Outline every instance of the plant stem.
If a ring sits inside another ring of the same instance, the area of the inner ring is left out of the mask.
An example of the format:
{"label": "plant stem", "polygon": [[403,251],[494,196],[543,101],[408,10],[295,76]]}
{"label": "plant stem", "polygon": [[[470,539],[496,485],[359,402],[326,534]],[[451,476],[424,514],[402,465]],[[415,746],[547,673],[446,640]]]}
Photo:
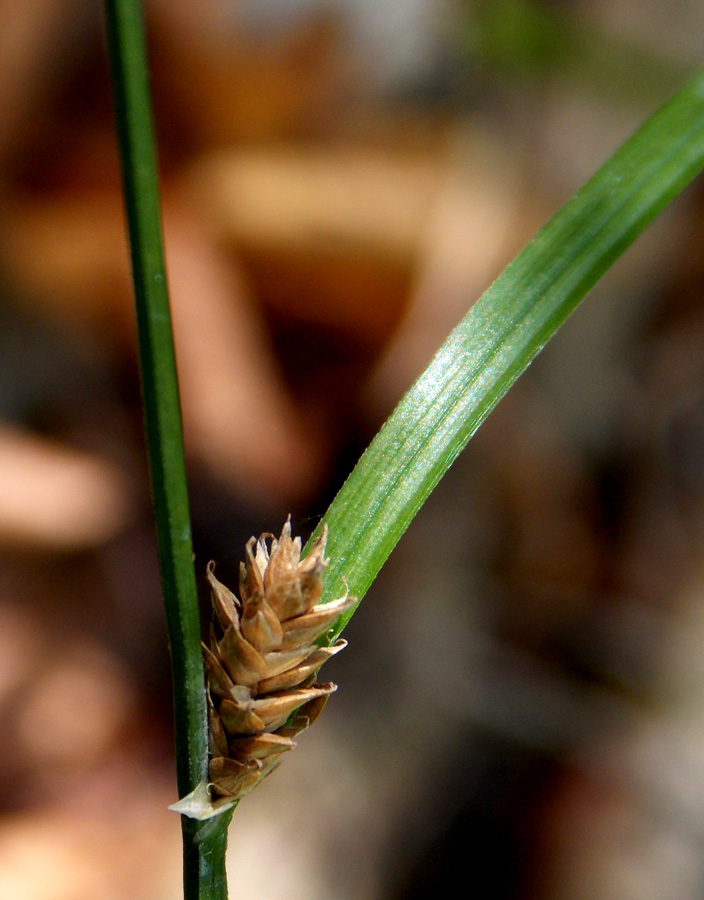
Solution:
{"label": "plant stem", "polygon": [[226,850],[228,829],[234,809],[203,823],[182,815],[183,845],[184,900],[227,900]]}
{"label": "plant stem", "polygon": [[[131,255],[146,436],[162,584],[173,671],[176,762],[179,797],[188,793],[207,776],[208,756],[207,719],[198,604],[195,579],[178,389],[161,231],[159,199],[142,9],[139,0],[105,0],[106,27]],[[224,863],[228,816],[211,823],[200,824],[182,817],[184,856],[184,895],[187,900],[225,900],[227,893]]]}

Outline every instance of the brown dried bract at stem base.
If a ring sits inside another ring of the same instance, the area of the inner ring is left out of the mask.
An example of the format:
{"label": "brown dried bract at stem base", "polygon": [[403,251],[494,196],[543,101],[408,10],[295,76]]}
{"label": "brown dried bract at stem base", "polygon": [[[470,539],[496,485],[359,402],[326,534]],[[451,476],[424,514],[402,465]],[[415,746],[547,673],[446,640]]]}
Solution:
{"label": "brown dried bract at stem base", "polygon": [[322,664],[347,644],[341,640],[329,647],[319,647],[315,642],[327,632],[337,618],[357,602],[348,594],[328,604],[315,606],[322,594],[322,578],[327,562],[324,556],[327,534],[326,525],[309,555],[301,561],[301,538],[292,538],[289,518],[278,540],[269,534],[250,539],[246,546],[246,562],[240,565],[239,598],[215,578],[213,562],[206,569],[211,588],[214,613],[210,648],[203,646],[208,690],[211,761],[208,771],[214,796],[237,798],[243,796],[276,767],[282,754],[295,747],[293,738],[316,720],[336,685],[315,683],[315,674]]}

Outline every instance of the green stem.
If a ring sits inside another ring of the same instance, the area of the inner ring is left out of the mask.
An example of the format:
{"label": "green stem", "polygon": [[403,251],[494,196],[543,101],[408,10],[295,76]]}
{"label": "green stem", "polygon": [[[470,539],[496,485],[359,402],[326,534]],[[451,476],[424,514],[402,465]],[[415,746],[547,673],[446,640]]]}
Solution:
{"label": "green stem", "polygon": [[[199,621],[178,390],[161,231],[159,199],[142,9],[139,0],[105,0],[106,27],[132,264],[145,425],[161,575],[173,671],[177,781],[179,797],[188,793],[207,776],[208,752],[207,719]],[[225,900],[227,893],[224,863],[228,816],[204,825],[182,818],[184,857],[184,895],[187,900]]]}
{"label": "green stem", "polygon": [[197,898],[199,900],[227,900],[226,850],[228,829],[234,809],[216,818],[201,822],[182,816],[183,838],[184,899]]}

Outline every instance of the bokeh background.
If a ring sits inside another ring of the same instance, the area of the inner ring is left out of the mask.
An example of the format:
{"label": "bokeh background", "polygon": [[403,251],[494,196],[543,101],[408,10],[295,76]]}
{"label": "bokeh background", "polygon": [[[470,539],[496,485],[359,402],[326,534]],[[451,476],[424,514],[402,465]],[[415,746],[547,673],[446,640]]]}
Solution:
{"label": "bokeh background", "polygon": [[[694,184],[623,257],[490,418],[417,517],[346,631],[351,646],[325,670],[341,687],[320,721],[276,774],[239,807],[230,833],[229,876],[237,900],[408,900],[457,889],[492,900],[699,900],[704,889],[704,353],[704,190]],[[151,0],[147,8],[167,250],[182,390],[198,578],[210,558],[232,583],[248,536],[279,529],[289,511],[300,534],[310,533],[359,454],[446,334],[517,250],[618,144],[696,68],[701,58],[704,6],[693,0]],[[169,668],[144,455],[127,257],[98,0],[0,0],[0,898],[8,900],[175,900],[180,892],[180,834],[175,801]]]}

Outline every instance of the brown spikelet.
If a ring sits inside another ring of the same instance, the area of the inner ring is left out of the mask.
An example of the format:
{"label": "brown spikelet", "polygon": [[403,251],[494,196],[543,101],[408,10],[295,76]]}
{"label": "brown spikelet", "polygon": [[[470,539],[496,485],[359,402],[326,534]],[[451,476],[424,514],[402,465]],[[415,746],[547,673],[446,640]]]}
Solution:
{"label": "brown spikelet", "polygon": [[292,739],[316,719],[336,685],[315,683],[316,673],[323,663],[347,644],[342,640],[324,648],[315,643],[342,613],[356,602],[349,594],[329,604],[315,606],[322,593],[322,577],[327,561],[324,556],[327,534],[326,525],[309,555],[301,561],[301,538],[292,538],[289,518],[278,540],[269,534],[249,540],[246,547],[246,562],[241,565],[238,598],[216,579],[211,562],[206,573],[212,589],[213,617],[210,648],[203,646],[207,681],[211,756],[209,768],[212,795],[230,799],[243,796],[276,767],[282,754],[296,746]]}

